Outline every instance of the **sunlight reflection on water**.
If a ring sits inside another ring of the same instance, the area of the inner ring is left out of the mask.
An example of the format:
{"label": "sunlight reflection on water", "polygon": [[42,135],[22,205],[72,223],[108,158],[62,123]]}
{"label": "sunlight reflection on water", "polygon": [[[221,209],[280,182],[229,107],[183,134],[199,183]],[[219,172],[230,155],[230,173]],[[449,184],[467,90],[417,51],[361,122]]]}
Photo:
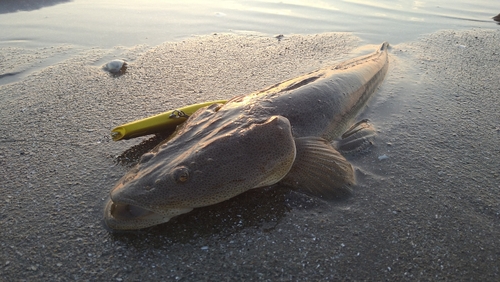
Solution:
{"label": "sunlight reflection on water", "polygon": [[0,36],[4,39],[0,46],[26,46],[26,40],[30,45],[41,46],[52,46],[56,44],[66,43],[90,47],[95,46],[107,48],[119,45],[129,46],[139,44],[156,45],[166,41],[177,40],[193,35],[201,35],[216,32],[245,32],[262,33],[270,35],[281,34],[309,34],[327,32],[353,32],[369,43],[376,43],[386,40],[396,43],[414,39],[420,35],[442,29],[471,28],[497,28],[491,18],[499,12],[491,1],[481,0],[471,4],[466,1],[396,1],[392,0],[370,1],[357,0],[335,1],[311,1],[291,0],[278,2],[265,0],[253,1],[182,1],[184,2],[151,0],[138,2],[129,0],[117,2],[109,0],[77,0],[69,2],[54,1],[44,1],[45,5],[30,6],[24,1],[11,1],[0,3]]}

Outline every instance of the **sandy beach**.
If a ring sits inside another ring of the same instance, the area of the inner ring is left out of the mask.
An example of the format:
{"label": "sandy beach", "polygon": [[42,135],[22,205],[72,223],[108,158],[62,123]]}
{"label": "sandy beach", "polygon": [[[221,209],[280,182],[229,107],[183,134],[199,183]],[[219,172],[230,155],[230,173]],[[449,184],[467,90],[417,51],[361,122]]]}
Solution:
{"label": "sandy beach", "polygon": [[[377,129],[376,145],[367,153],[347,157],[356,167],[357,185],[352,196],[342,201],[326,201],[282,187],[272,187],[251,191],[221,204],[199,209],[156,227],[129,233],[110,233],[102,224],[102,209],[111,187],[128,169],[128,165],[116,162],[118,156],[152,136],[113,143],[109,134],[114,126],[189,104],[246,94],[289,78],[374,50],[376,45],[366,46],[359,38],[347,33],[333,33],[310,35],[287,35],[281,40],[271,36],[214,34],[148,47],[141,45],[120,50],[120,56],[129,62],[127,73],[115,78],[100,68],[113,57],[113,51],[97,48],[85,50],[56,64],[28,74],[22,80],[0,85],[0,180],[0,247],[0,281],[145,281],[149,280],[212,281],[258,280],[267,281],[384,280],[462,280],[499,281],[500,197],[500,84],[500,30],[471,29],[462,31],[440,31],[411,42],[393,45],[390,51],[390,67],[385,81],[360,117],[370,119]],[[1,65],[1,73],[15,73],[39,60],[67,50],[72,46],[61,45],[53,48],[27,49],[1,48],[3,56],[10,59]]]}

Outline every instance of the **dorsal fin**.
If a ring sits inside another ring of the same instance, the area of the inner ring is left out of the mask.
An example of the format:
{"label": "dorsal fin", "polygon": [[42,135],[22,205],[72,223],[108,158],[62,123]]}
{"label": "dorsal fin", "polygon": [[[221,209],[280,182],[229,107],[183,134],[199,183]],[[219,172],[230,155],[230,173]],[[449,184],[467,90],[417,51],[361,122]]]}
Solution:
{"label": "dorsal fin", "polygon": [[306,191],[315,195],[328,198],[335,198],[343,196],[350,193],[350,188],[355,182],[353,167],[329,142],[322,138],[318,137],[303,137],[295,139],[296,149],[296,159],[290,171],[281,182],[282,184]]}

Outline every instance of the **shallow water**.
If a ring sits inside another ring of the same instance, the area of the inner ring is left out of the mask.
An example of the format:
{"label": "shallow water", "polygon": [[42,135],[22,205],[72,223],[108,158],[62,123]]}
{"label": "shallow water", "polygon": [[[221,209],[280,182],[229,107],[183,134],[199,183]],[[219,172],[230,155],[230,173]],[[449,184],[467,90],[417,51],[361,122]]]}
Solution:
{"label": "shallow water", "polygon": [[[498,243],[500,231],[500,136],[499,98],[500,31],[489,18],[497,12],[488,4],[474,3],[474,7],[455,2],[438,6],[424,3],[394,5],[342,2],[333,4],[294,2],[218,2],[209,6],[168,4],[175,13],[167,14],[158,2],[148,1],[138,10],[132,3],[117,7],[106,2],[75,1],[49,5],[60,1],[43,1],[47,5],[38,10],[23,6],[23,12],[1,14],[2,56],[0,87],[0,192],[0,280],[102,280],[106,281],[165,280],[263,280],[267,281],[314,280],[496,280],[500,277]],[[116,163],[116,157],[148,138],[116,142],[110,141],[109,131],[113,126],[183,105],[208,100],[227,99],[374,49],[380,41],[391,40],[390,67],[386,80],[360,117],[368,117],[378,130],[374,148],[364,154],[348,158],[356,167],[358,184],[352,197],[343,201],[329,202],[281,187],[254,190],[219,205],[199,209],[157,227],[126,234],[111,234],[102,225],[102,208],[111,187],[128,168]],[[99,69],[106,61],[117,57],[129,59],[130,66],[125,75],[115,78]],[[81,15],[92,15],[100,21],[86,23]],[[318,34],[331,30],[355,33]],[[233,29],[243,35],[219,34]],[[210,34],[188,40],[189,34]],[[285,34],[281,42],[270,35]],[[169,24],[161,25],[162,16]]]}
{"label": "shallow water", "polygon": [[370,43],[388,41],[394,44],[414,39],[419,35],[449,28],[494,28],[492,17],[499,13],[498,8],[494,1],[480,0],[473,3],[466,1],[354,1],[209,1],[169,1],[153,0],[141,1],[140,6],[134,1],[98,1],[94,0],[52,1],[48,0],[43,2],[19,1],[3,1],[0,5],[0,30],[1,46],[18,46],[22,47],[49,46],[68,44],[86,47],[110,48],[116,46],[130,46],[140,44],[156,45],[163,42],[182,39],[194,35],[202,35],[218,32],[240,32],[261,33],[269,35],[284,34],[310,34],[326,32],[351,32]]}

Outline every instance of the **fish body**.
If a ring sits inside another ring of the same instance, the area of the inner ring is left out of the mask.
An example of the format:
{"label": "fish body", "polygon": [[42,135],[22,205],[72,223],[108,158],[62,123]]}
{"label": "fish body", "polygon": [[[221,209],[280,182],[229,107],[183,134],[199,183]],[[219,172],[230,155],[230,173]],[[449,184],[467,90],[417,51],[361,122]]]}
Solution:
{"label": "fish body", "polygon": [[195,208],[219,203],[251,189],[281,183],[322,196],[331,196],[342,192],[354,183],[354,172],[352,167],[330,142],[340,137],[351,124],[356,116],[385,77],[388,67],[388,43],[384,43],[374,53],[348,61],[332,67],[327,67],[244,96],[235,97],[224,104],[216,104],[200,109],[178,128],[172,137],[141,157],[140,162],[120,180],[112,190],[104,214],[106,224],[113,229],[139,229],[166,222],[176,215],[188,212]]}

